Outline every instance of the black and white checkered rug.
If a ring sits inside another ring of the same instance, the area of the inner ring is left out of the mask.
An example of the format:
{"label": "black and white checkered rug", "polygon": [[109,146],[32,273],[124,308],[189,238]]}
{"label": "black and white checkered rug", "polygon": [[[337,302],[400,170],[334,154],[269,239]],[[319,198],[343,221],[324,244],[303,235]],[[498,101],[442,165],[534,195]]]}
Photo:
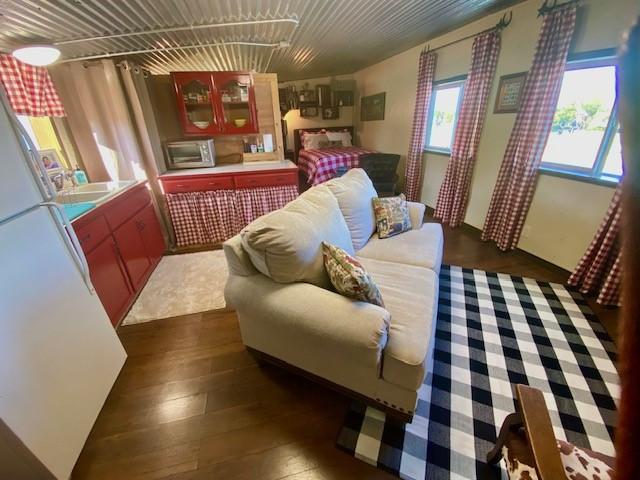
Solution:
{"label": "black and white checkered rug", "polygon": [[557,438],[610,455],[614,454],[612,438],[619,392],[614,345],[582,296],[558,284],[551,284],[531,279],[443,265],[440,276],[439,308],[434,346],[425,381],[420,390],[417,411],[411,424],[404,424],[370,407],[357,403],[352,405],[338,439],[338,446],[364,461],[408,479],[463,479],[502,478],[501,466],[489,467],[485,464],[486,454],[492,447],[504,417],[514,411],[514,385],[520,383],[543,390]]}

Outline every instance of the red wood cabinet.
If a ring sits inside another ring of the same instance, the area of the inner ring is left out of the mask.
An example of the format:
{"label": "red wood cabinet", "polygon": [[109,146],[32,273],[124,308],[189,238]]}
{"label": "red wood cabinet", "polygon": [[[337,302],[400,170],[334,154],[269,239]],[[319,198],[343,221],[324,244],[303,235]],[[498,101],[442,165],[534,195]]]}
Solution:
{"label": "red wood cabinet", "polygon": [[123,224],[115,231],[114,236],[119,247],[119,250],[129,275],[133,287],[138,291],[145,279],[145,276],[151,265],[150,259],[140,233],[140,229],[138,215],[135,215]]}
{"label": "red wood cabinet", "polygon": [[72,223],[88,262],[91,279],[97,294],[114,326],[120,322],[141,290],[165,251],[164,238],[146,186],[142,184],[137,186],[89,212]]}
{"label": "red wood cabinet", "polygon": [[105,310],[114,325],[125,314],[134,291],[130,284],[114,239],[110,236],[90,252],[86,256],[90,271],[91,280]]}
{"label": "red wood cabinet", "polygon": [[252,77],[250,73],[238,72],[173,72],[171,75],[173,80],[180,120],[185,135],[245,134],[258,133],[257,111]]}
{"label": "red wood cabinet", "polygon": [[287,169],[285,170],[269,170],[262,172],[247,172],[232,174],[212,174],[188,175],[160,177],[164,192],[168,194],[194,192],[201,191],[232,190],[273,186],[298,185],[298,169]]}

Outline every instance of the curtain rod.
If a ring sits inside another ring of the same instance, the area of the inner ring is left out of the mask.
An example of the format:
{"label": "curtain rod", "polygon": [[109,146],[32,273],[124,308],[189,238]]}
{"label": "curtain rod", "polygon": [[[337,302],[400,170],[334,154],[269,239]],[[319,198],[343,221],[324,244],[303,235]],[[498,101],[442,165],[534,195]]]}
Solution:
{"label": "curtain rod", "polygon": [[437,47],[433,49],[431,49],[429,44],[427,44],[427,51],[430,52],[436,51],[461,42],[485,33],[492,31],[500,31],[507,27],[511,22],[513,17],[512,10],[504,14],[496,25],[492,27],[473,34],[468,35],[462,38],[458,39]]}
{"label": "curtain rod", "polygon": [[551,12],[560,8],[563,8],[570,5],[579,3],[582,0],[570,0],[559,4],[557,0],[552,0],[551,5],[548,0],[544,0],[543,5],[539,8],[538,13],[538,17],[545,15]]}

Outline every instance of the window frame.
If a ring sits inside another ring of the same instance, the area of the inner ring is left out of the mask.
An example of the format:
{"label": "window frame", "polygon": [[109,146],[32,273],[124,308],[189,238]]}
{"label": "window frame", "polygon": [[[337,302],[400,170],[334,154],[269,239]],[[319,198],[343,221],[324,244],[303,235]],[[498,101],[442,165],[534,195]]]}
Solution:
{"label": "window frame", "polygon": [[[580,167],[541,161],[538,169],[540,173],[593,183],[614,186],[620,181],[622,177],[603,173],[603,169],[619,127],[618,114],[618,100],[617,95],[609,114],[609,118],[606,126],[591,169]],[[564,72],[609,66],[617,67],[617,60],[614,50],[608,49],[576,54],[568,58]],[[553,133],[549,131],[549,136]]]}
{"label": "window frame", "polygon": [[[434,82],[433,84],[425,126],[424,139],[424,152],[450,156],[453,143],[455,139],[455,135],[466,82],[468,75],[461,75]],[[429,145],[429,141],[435,108],[435,98],[438,90],[460,86],[460,91],[454,116],[453,129],[453,133],[450,146],[446,148],[437,147]]]}

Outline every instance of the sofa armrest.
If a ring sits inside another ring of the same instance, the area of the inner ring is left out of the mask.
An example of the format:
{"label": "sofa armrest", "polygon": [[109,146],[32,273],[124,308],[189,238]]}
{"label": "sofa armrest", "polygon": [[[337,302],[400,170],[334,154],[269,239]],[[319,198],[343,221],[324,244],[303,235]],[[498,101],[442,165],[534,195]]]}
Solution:
{"label": "sofa armrest", "polygon": [[412,225],[412,229],[417,230],[421,228],[423,224],[425,211],[426,207],[424,204],[416,202],[407,201],[407,204]]}
{"label": "sofa armrest", "polygon": [[[326,363],[331,356],[348,356],[350,361],[377,368],[384,348],[387,342],[390,314],[383,308],[369,303],[352,300],[331,291],[306,283],[280,284],[261,274],[246,277],[230,275],[225,288],[226,303],[237,310],[244,343],[257,349],[280,358],[286,355],[279,355],[277,350],[282,349],[294,356],[299,354],[313,356],[312,350],[317,349]],[[282,359],[294,364],[298,363],[287,358]]]}

